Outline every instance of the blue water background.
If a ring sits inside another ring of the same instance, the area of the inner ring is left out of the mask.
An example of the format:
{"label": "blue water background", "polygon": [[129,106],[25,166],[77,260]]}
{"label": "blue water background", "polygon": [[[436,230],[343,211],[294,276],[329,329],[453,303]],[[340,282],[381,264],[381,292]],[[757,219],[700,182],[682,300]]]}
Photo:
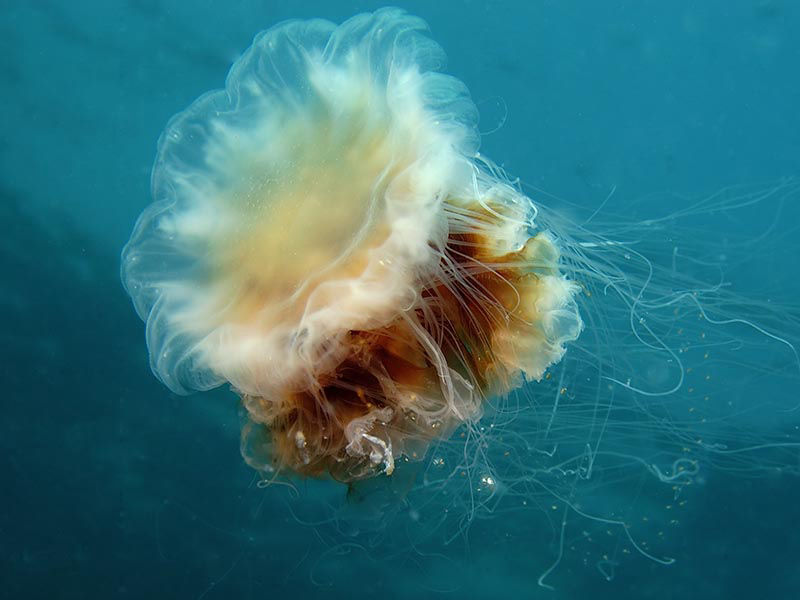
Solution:
{"label": "blue water background", "polygon": [[[3,275],[0,303],[7,318],[2,335],[3,413],[0,423],[0,596],[15,598],[428,598],[800,598],[800,484],[788,475],[749,480],[720,474],[709,479],[673,544],[679,561],[668,567],[634,557],[607,582],[590,561],[572,560],[555,578],[555,593],[536,587],[536,579],[553,561],[553,532],[500,536],[487,531],[515,529],[500,516],[431,557],[382,556],[361,548],[333,547],[295,519],[286,490],[258,490],[239,455],[235,397],[226,391],[180,399],[170,394],[149,374],[142,328],[118,282],[118,255],[140,210],[149,202],[149,177],[156,141],[166,121],[204,91],[221,86],[230,65],[258,31],[288,17],[324,17],[336,21],[381,5],[373,2],[51,1],[3,2],[0,8],[0,197],[5,233],[0,247]],[[800,36],[800,5],[787,1],[485,1],[399,2],[426,20],[449,57],[448,71],[466,82],[482,113],[483,152],[527,183],[588,207],[598,206],[615,186],[615,198],[641,198],[652,192],[708,193],[731,184],[767,181],[800,173]],[[770,282],[750,273],[745,287],[798,291],[797,244],[789,237],[770,260]],[[796,207],[785,218],[799,219]]]}

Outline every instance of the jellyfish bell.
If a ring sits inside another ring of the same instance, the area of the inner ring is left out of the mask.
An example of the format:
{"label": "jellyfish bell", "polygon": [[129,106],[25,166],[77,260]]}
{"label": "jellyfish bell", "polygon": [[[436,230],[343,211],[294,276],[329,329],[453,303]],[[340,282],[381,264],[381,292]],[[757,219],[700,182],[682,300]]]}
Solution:
{"label": "jellyfish bell", "polygon": [[160,140],[152,180],[154,202],[143,212],[123,253],[122,278],[140,316],[146,321],[152,371],[172,391],[183,394],[229,383],[240,396],[246,415],[241,444],[246,460],[264,473],[282,472],[350,481],[393,473],[397,459],[421,460],[430,443],[481,417],[486,400],[543,377],[583,328],[574,298],[580,288],[560,270],[559,246],[553,233],[539,227],[534,204],[478,154],[477,112],[462,82],[437,72],[444,61],[442,50],[424,35],[425,23],[398,10],[386,9],[355,17],[338,26],[322,20],[286,22],[261,34],[230,70],[224,90],[208,93],[171,120]]}

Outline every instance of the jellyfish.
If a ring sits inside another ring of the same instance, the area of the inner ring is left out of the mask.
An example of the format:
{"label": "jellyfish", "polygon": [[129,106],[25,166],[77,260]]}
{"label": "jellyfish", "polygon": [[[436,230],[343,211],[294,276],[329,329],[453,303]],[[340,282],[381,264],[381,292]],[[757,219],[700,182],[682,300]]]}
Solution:
{"label": "jellyfish", "polygon": [[285,22],[261,34],[232,67],[223,90],[204,95],[170,121],[159,142],[152,183],[154,201],[140,217],[122,258],[122,278],[139,315],[146,321],[152,371],[172,391],[180,394],[230,384],[240,397],[248,419],[242,431],[244,455],[257,469],[350,481],[393,472],[397,456],[422,458],[428,443],[480,418],[485,399],[541,378],[548,366],[558,361],[583,327],[574,299],[579,286],[561,271],[555,234],[537,226],[535,204],[505,181],[478,154],[477,112],[463,83],[436,70],[445,62],[441,49],[424,35],[425,23],[397,9],[356,16],[338,26],[322,20]]}
{"label": "jellyfish", "polygon": [[[230,384],[242,406],[241,452],[266,481],[281,476],[353,482],[392,480],[399,464],[422,465],[417,492],[465,487],[468,493],[446,497],[447,507],[462,502],[465,515],[506,502],[522,508],[541,494],[553,500],[565,526],[570,513],[618,530],[625,542],[652,559],[669,563],[634,540],[629,519],[607,500],[642,474],[671,493],[698,482],[701,458],[736,471],[791,465],[799,440],[783,432],[772,442],[734,414],[797,409],[776,393],[752,401],[766,379],[791,390],[797,383],[797,315],[773,303],[748,301],[732,292],[720,278],[719,248],[703,234],[717,213],[785,203],[799,192],[796,180],[723,190],[661,217],[638,221],[607,217],[598,210],[576,219],[569,207],[515,181],[479,151],[478,112],[463,82],[441,72],[446,58],[421,20],[398,9],[383,9],[335,24],[323,20],[287,21],[260,34],[232,67],[222,90],[207,93],[170,121],[159,141],[152,177],[153,202],[142,213],[122,254],[121,280],[144,322],[152,372],[173,392],[182,395]],[[729,255],[746,256],[755,242],[728,243]],[[725,402],[715,396],[717,378],[728,380]],[[675,221],[692,222],[678,231]]]}

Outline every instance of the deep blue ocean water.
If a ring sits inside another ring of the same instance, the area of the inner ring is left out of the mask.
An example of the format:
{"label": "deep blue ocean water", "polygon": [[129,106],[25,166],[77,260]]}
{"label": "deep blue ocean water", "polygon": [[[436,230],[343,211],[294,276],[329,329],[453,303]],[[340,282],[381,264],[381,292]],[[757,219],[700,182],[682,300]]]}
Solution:
{"label": "deep blue ocean water", "polygon": [[[4,105],[0,122],[0,209],[6,229],[0,245],[3,279],[0,300],[7,322],[2,334],[3,415],[0,421],[0,596],[12,598],[436,598],[800,598],[800,486],[798,453],[779,470],[743,474],[710,466],[689,496],[676,531],[658,548],[659,528],[653,529],[651,547],[677,560],[669,567],[635,554],[614,562],[613,576],[599,565],[615,543],[587,552],[585,538],[603,534],[575,519],[562,562],[542,588],[536,581],[555,561],[557,531],[545,519],[500,511],[424,548],[391,543],[405,528],[401,517],[371,535],[355,535],[358,519],[332,527],[314,526],[314,513],[298,514],[304,500],[285,487],[258,488],[239,454],[237,400],[227,389],[184,398],[172,395],[149,373],[143,328],[119,282],[119,253],[149,196],[149,176],[158,137],[168,119],[205,91],[220,87],[231,64],[260,30],[289,17],[324,17],[337,22],[381,3],[133,0],[112,2],[6,1],[0,9],[0,71]],[[466,83],[481,112],[482,151],[524,182],[593,211],[609,195],[635,218],[671,212],[663,194],[708,195],[733,184],[763,184],[800,174],[800,37],[800,6],[790,1],[455,1],[397,3],[426,20],[450,59],[446,70]],[[773,294],[797,315],[800,197],[795,193],[780,209],[767,203],[743,222],[719,218],[720,240],[728,227],[776,235],[738,273],[741,294]],[[796,430],[796,412],[751,414],[752,428]],[[343,486],[300,485],[301,496],[345,503]],[[657,506],[652,518],[670,523],[669,507]],[[794,388],[765,391],[800,398],[795,376]],[[624,503],[640,493],[632,480]]]}

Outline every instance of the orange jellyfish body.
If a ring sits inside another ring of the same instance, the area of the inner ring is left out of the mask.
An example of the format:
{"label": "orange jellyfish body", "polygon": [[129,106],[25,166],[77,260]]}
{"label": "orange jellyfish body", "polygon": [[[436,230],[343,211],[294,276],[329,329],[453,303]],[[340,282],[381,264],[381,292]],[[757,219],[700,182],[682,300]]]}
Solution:
{"label": "orange jellyfish body", "polygon": [[122,277],[140,315],[145,321],[153,372],[171,389],[180,394],[230,383],[240,396],[248,417],[242,431],[244,458],[265,474],[281,471],[351,481],[394,471],[396,458],[421,459],[430,441],[448,435],[460,424],[479,420],[485,400],[537,378],[564,354],[564,344],[576,338],[582,326],[573,298],[578,287],[560,273],[558,249],[550,233],[537,229],[535,206],[477,154],[476,111],[462,83],[436,70],[445,60],[439,47],[423,35],[425,23],[394,8],[352,18],[338,27],[326,21],[287,22],[262,33],[232,68],[224,90],[205,95],[171,121],[161,139],[153,177],[154,202],[143,213],[123,254]]}

